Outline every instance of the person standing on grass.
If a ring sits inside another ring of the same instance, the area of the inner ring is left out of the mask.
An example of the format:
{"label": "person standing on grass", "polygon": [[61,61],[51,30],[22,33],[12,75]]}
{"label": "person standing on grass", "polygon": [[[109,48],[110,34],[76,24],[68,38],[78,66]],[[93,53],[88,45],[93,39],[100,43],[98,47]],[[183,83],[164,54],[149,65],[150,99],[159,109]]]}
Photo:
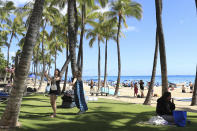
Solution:
{"label": "person standing on grass", "polygon": [[79,110],[79,112],[77,114],[79,115],[85,113],[88,109],[85,98],[83,87],[83,81],[81,79],[81,73],[82,72],[78,71],[76,73],[76,77],[78,78],[73,78],[72,81],[73,86],[74,90],[75,101],[76,105]]}
{"label": "person standing on grass", "polygon": [[48,80],[51,81],[50,91],[49,92],[50,98],[50,102],[53,110],[53,114],[50,116],[51,118],[56,117],[56,100],[58,95],[60,95],[60,70],[58,69],[56,69],[54,75],[54,77],[50,78],[45,71],[45,78],[46,76]]}

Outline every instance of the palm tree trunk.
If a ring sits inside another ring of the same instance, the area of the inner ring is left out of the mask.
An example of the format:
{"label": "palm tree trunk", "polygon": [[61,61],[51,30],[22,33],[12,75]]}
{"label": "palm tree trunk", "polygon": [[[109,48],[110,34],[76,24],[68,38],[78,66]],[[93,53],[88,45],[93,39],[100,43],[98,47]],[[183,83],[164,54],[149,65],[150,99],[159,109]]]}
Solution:
{"label": "palm tree trunk", "polygon": [[55,51],[55,69],[56,71],[56,66],[57,54],[57,44],[56,42]]}
{"label": "palm tree trunk", "polygon": [[96,91],[99,91],[100,87],[100,82],[101,84],[100,77],[100,40],[98,36],[98,90]]}
{"label": "palm tree trunk", "polygon": [[197,0],[195,0],[196,9],[197,11]]}
{"label": "palm tree trunk", "polygon": [[36,91],[39,91],[41,89],[43,81],[44,81],[45,65],[46,67],[45,62],[45,57],[44,50],[45,52],[44,46],[44,42],[45,30],[47,22],[46,20],[45,23],[45,24],[43,28],[43,32],[42,45],[42,55],[43,63],[43,67],[42,71],[41,78],[38,90]]}
{"label": "palm tree trunk", "polygon": [[[66,88],[67,78],[68,72],[68,68],[67,66],[65,73],[65,77],[64,81],[63,90],[62,91],[64,92]],[[66,54],[66,59],[68,59],[68,45],[67,43]]]}
{"label": "palm tree trunk", "polygon": [[21,104],[22,99],[24,90],[25,90],[25,81],[27,77],[29,70],[31,60],[33,52],[33,49],[37,39],[36,38],[39,31],[41,20],[44,2],[44,0],[36,0],[35,2],[33,11],[31,16],[29,25],[25,40],[25,42],[23,48],[22,53],[18,67],[16,72],[16,76],[14,80],[14,84],[12,89],[11,94],[9,97],[6,108],[1,118],[0,125],[3,126],[15,127],[18,126],[18,122]]}
{"label": "palm tree trunk", "polygon": [[162,95],[163,93],[168,91],[168,83],[167,68],[166,56],[165,45],[164,35],[162,25],[162,16],[161,18],[162,12],[162,0],[155,0],[156,8],[156,14],[157,26],[159,39],[159,43],[160,59],[161,70],[162,82]]}
{"label": "palm tree trunk", "polygon": [[121,63],[120,52],[119,37],[121,23],[121,19],[122,19],[120,15],[119,16],[118,28],[117,37],[117,46],[118,60],[118,75],[116,87],[115,91],[114,96],[117,96],[119,91],[120,82],[121,68]]}
{"label": "palm tree trunk", "polygon": [[105,52],[105,63],[104,76],[104,87],[106,87],[107,77],[107,41],[109,40],[106,39]]}
{"label": "palm tree trunk", "polygon": [[196,74],[195,81],[193,94],[192,99],[191,106],[193,106],[197,105],[197,65],[196,68]]}
{"label": "palm tree trunk", "polygon": [[75,14],[74,10],[76,2],[77,1],[72,0],[68,0],[68,31],[69,45],[69,49],[71,60],[71,68],[73,77],[76,77],[76,73],[74,72],[78,71],[77,67],[76,58],[76,50],[75,52],[76,46],[76,41],[77,37],[76,36],[77,34],[75,33],[78,33],[74,31],[76,31],[75,28],[75,17],[74,13]]}
{"label": "palm tree trunk", "polygon": [[82,7],[82,12],[81,10],[82,14],[82,19],[81,28],[80,43],[78,54],[77,64],[79,69],[80,69],[81,73],[83,70],[83,44],[84,30],[85,26],[84,23],[85,9],[85,4],[83,4]]}
{"label": "palm tree trunk", "polygon": [[150,105],[151,103],[151,101],[153,93],[153,89],[155,80],[156,70],[157,62],[158,52],[158,48],[159,40],[158,42],[157,28],[156,31],[156,40],[155,51],[153,65],[152,73],[151,80],[148,91],[146,98],[144,102],[144,105]]}
{"label": "palm tree trunk", "polygon": [[13,32],[12,32],[9,44],[8,45],[8,51],[7,62],[7,66],[9,66],[9,56],[10,48],[14,34]]}

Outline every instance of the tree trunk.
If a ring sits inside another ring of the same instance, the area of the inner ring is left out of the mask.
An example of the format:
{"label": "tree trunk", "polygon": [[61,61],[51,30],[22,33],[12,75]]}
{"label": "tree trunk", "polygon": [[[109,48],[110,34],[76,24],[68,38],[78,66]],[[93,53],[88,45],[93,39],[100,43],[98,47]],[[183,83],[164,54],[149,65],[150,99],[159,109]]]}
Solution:
{"label": "tree trunk", "polygon": [[120,82],[121,68],[121,63],[120,52],[119,37],[120,30],[121,22],[122,17],[119,15],[118,31],[117,34],[117,46],[118,60],[118,75],[116,87],[115,91],[114,96],[117,96],[119,91]]}
{"label": "tree trunk", "polygon": [[197,65],[196,67],[196,74],[194,87],[192,99],[191,106],[193,106],[197,105]]}
{"label": "tree trunk", "polygon": [[196,10],[197,8],[197,0],[195,0]]}
{"label": "tree trunk", "polygon": [[96,91],[99,91],[100,87],[100,82],[101,84],[100,77],[100,40],[98,36],[98,90]]}
{"label": "tree trunk", "polygon": [[25,89],[25,81],[27,77],[29,70],[31,60],[33,52],[33,49],[37,39],[36,38],[38,34],[40,26],[43,8],[44,2],[44,0],[36,0],[35,2],[33,11],[31,16],[29,25],[26,36],[25,41],[23,48],[22,53],[18,67],[16,72],[16,76],[14,80],[14,84],[10,95],[8,100],[6,108],[1,118],[0,125],[3,126],[15,127],[18,125],[18,121],[20,110],[21,103],[23,95],[23,93]]}
{"label": "tree trunk", "polygon": [[67,68],[69,63],[71,60],[71,56],[69,55],[62,68],[60,72],[60,77],[61,79],[63,75]]}
{"label": "tree trunk", "polygon": [[[64,81],[63,90],[62,91],[64,92],[66,88],[67,79],[68,69],[68,65],[65,72],[65,77]],[[67,42],[66,55],[66,59],[68,59],[68,44]]]}
{"label": "tree trunk", "polygon": [[43,81],[44,81],[45,65],[46,67],[45,62],[45,57],[44,50],[45,52],[44,46],[44,42],[45,30],[47,22],[46,20],[43,28],[43,32],[42,45],[42,55],[43,63],[43,67],[41,77],[40,83],[37,91],[39,91],[41,89]]}
{"label": "tree trunk", "polygon": [[107,41],[109,40],[106,39],[105,52],[105,63],[104,76],[104,87],[106,87],[107,77]]}
{"label": "tree trunk", "polygon": [[13,32],[12,32],[9,44],[8,45],[8,51],[7,62],[7,66],[9,66],[9,56],[10,48],[14,34]]}
{"label": "tree trunk", "polygon": [[57,55],[57,44],[56,42],[55,51],[55,71],[57,69],[56,65]]}
{"label": "tree trunk", "polygon": [[158,53],[158,48],[159,40],[158,42],[157,28],[156,31],[156,41],[155,50],[154,57],[153,66],[151,80],[148,91],[146,98],[144,102],[144,105],[151,105],[151,100],[152,98],[154,85],[156,72],[157,61]]}
{"label": "tree trunk", "polygon": [[168,83],[167,68],[166,56],[165,45],[164,35],[162,25],[162,0],[155,0],[156,8],[156,15],[157,27],[158,31],[159,43],[160,59],[161,70],[162,82],[162,95],[163,93],[168,91]]}
{"label": "tree trunk", "polygon": [[76,1],[72,0],[68,0],[68,31],[69,45],[69,49],[71,60],[71,68],[73,77],[76,77],[76,73],[74,72],[78,71],[77,67],[76,58],[76,43],[77,35],[76,37],[77,33],[76,35],[77,32],[74,31],[76,31],[75,28],[75,14],[74,10],[75,12],[74,8],[75,10]]}
{"label": "tree trunk", "polygon": [[82,12],[81,10],[82,14],[82,19],[81,28],[80,43],[78,54],[77,65],[81,72],[82,74],[83,68],[83,44],[84,30],[85,26],[84,22],[85,10],[85,4],[83,4],[82,7]]}

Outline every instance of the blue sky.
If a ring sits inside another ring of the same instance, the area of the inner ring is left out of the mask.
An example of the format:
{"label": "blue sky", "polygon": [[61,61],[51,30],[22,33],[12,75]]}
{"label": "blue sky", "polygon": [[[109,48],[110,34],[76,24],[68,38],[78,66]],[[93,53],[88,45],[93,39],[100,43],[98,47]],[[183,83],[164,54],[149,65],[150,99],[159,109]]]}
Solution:
{"label": "blue sky", "polygon": [[[196,62],[197,54],[196,52],[197,48],[197,18],[194,0],[163,0],[163,13],[162,17],[164,34],[166,47],[167,63],[168,75],[194,75],[195,73]],[[141,4],[143,9],[143,17],[141,21],[138,21],[133,18],[127,18],[128,29],[123,29],[126,38],[120,38],[121,59],[122,71],[121,75],[127,76],[144,75],[151,75],[152,69],[155,41],[156,18],[155,15],[155,0],[134,0]],[[89,48],[88,44],[88,40],[84,40],[84,69],[83,76],[96,76],[98,67],[97,61],[98,55],[97,40],[94,44],[93,48]],[[117,49],[115,41],[109,41],[108,50],[108,75],[115,76],[117,75],[118,67],[117,60]],[[105,46],[102,42],[101,47],[101,74],[104,75],[104,56]],[[65,53],[63,54],[59,54],[57,62],[58,63],[57,67],[61,69],[62,66],[65,60]],[[11,47],[11,55],[13,55],[17,48],[16,45],[18,41],[14,40]],[[157,75],[160,75],[160,63],[158,59],[157,71]],[[2,49],[6,56],[7,49]],[[21,4],[27,0],[18,1]],[[71,74],[71,71],[68,72]]]}

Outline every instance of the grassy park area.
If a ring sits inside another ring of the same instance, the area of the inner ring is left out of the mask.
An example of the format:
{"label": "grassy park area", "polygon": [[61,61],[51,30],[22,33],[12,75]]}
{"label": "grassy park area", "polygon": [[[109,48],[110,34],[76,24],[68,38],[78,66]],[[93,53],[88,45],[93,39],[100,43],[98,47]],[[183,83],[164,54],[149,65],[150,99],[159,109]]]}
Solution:
{"label": "grassy park area", "polygon": [[[23,98],[19,120],[23,126],[18,131],[33,131],[37,130],[42,131],[55,131],[53,130],[62,131],[110,131],[123,131],[136,130],[140,131],[145,130],[152,130],[150,131],[156,130],[160,131],[165,130],[181,131],[182,130],[196,131],[197,127],[197,114],[188,112],[188,119],[191,120],[191,124],[189,124],[185,127],[167,126],[157,126],[142,124],[138,123],[141,122],[147,121],[150,117],[155,115],[155,108],[138,104],[133,104],[116,101],[112,100],[100,99],[97,101],[93,101],[88,103],[89,110],[86,114],[76,115],[76,112],[78,112],[77,108],[68,109],[58,108],[57,111],[57,118],[51,118],[49,117],[52,112],[49,101],[49,97],[41,95],[31,95]],[[6,104],[0,103],[0,116],[3,112]],[[58,100],[57,105],[61,105],[61,99],[59,96]]]}

